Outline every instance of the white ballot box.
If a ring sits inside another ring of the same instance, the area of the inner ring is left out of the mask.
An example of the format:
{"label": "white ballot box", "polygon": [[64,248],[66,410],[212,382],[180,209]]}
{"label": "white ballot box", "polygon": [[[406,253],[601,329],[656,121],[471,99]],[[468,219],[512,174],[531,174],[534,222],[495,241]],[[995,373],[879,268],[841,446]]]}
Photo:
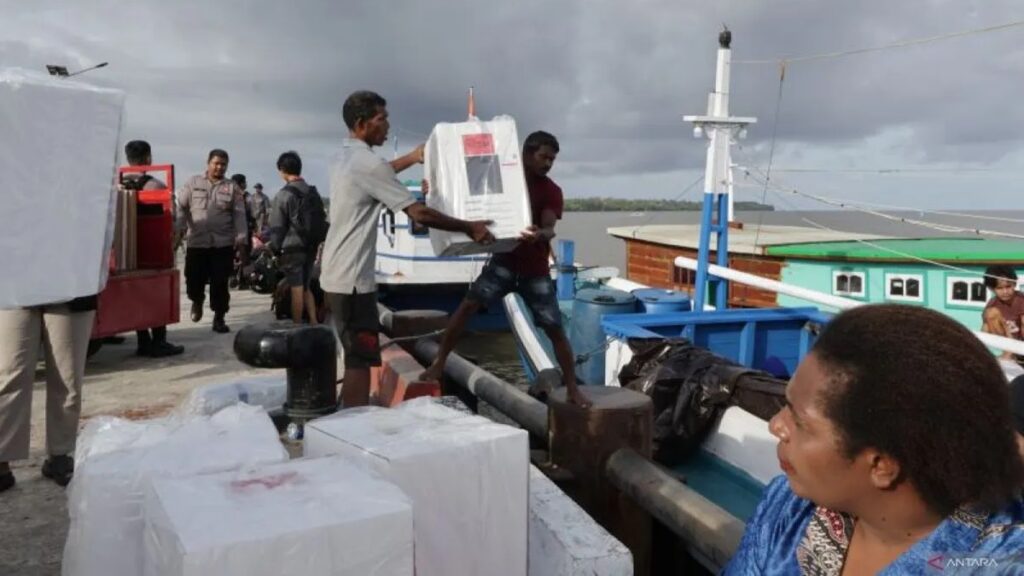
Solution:
{"label": "white ballot box", "polygon": [[19,69],[4,69],[0,71],[0,167],[0,200],[5,218],[0,230],[0,253],[4,254],[7,268],[13,272],[0,285],[0,309],[63,302],[79,297],[96,294],[106,285],[108,256],[113,238],[113,218],[116,207],[115,178],[124,104],[123,92]]}
{"label": "white ballot box", "polygon": [[473,121],[458,123],[442,123],[435,126],[426,146],[424,173],[430,187],[425,200],[428,206],[456,218],[467,220],[493,220],[491,230],[497,241],[487,246],[474,243],[464,233],[430,229],[430,239],[436,255],[453,256],[492,252],[508,252],[515,248],[520,233],[532,224],[530,203],[523,170],[522,157],[514,120],[508,116],[498,116],[489,121]]}
{"label": "white ballot box", "polygon": [[467,415],[424,398],[406,402],[393,409],[365,408],[348,410],[308,423],[305,429],[305,453],[308,457],[335,454],[361,460],[401,488],[413,501],[415,524],[415,563],[417,576],[525,576],[527,572],[527,521],[529,461],[527,432],[472,415]]}

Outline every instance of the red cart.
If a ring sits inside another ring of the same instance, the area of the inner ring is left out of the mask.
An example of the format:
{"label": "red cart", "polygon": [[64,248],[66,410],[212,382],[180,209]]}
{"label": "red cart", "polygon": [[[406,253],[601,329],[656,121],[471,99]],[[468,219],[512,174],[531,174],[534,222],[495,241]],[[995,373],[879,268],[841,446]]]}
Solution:
{"label": "red cart", "polygon": [[167,184],[164,189],[139,191],[136,196],[134,253],[131,257],[135,264],[128,269],[118,259],[118,250],[112,250],[110,275],[106,286],[99,296],[98,307],[89,350],[91,355],[98,350],[104,338],[123,333],[169,325],[180,321],[180,275],[175,263],[173,244],[173,211],[174,165],[156,165],[151,166],[125,166],[118,169],[118,180],[123,183],[125,174],[142,173],[154,174]]}

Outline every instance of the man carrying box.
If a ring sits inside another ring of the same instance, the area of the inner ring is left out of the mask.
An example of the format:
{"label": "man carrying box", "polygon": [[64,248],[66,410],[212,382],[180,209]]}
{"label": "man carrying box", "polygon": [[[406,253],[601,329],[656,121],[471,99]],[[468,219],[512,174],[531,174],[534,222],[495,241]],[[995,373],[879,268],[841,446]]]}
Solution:
{"label": "man carrying box", "polygon": [[329,230],[324,244],[321,281],[336,329],[344,349],[345,367],[341,402],[344,407],[362,406],[368,403],[371,366],[380,366],[379,331],[375,271],[378,216],[383,205],[394,212],[403,211],[416,223],[431,228],[464,233],[477,243],[488,244],[495,240],[488,228],[489,221],[466,221],[453,218],[419,203],[396,178],[396,173],[423,161],[423,145],[404,156],[389,162],[371,152],[371,147],[382,145],[386,140],[389,124],[386,102],[380,95],[369,91],[356,91],[345,100],[342,112],[349,134],[339,155],[332,161],[329,172],[330,186]]}
{"label": "man carrying box", "polygon": [[537,325],[543,329],[551,341],[561,370],[569,401],[585,408],[592,404],[578,388],[575,378],[574,356],[561,322],[561,315],[549,269],[550,242],[555,236],[554,228],[563,211],[563,198],[561,189],[547,176],[559,151],[558,139],[546,132],[538,131],[529,135],[524,142],[522,157],[531,206],[533,224],[523,233],[520,243],[513,252],[493,255],[452,317],[445,332],[435,361],[421,376],[421,380],[441,380],[446,360],[470,317],[482,307],[515,290],[529,306]]}

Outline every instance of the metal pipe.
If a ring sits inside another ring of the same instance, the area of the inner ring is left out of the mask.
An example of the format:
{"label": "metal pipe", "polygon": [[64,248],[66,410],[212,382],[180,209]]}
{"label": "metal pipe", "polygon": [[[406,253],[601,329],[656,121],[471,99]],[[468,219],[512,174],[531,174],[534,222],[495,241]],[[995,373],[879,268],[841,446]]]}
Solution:
{"label": "metal pipe", "polygon": [[[445,365],[445,375],[477,397],[491,405],[517,422],[531,434],[546,441],[548,437],[548,409],[546,405],[453,352],[448,358]],[[436,358],[439,346],[437,342],[422,338],[415,346],[414,355],[422,364],[429,365]]]}
{"label": "metal pipe", "polygon": [[737,550],[744,531],[744,523],[684,484],[674,478],[657,465],[649,461],[632,449],[624,448],[615,452],[608,460],[604,470],[612,484],[684,541],[692,555],[709,569],[717,573],[728,561]]}
{"label": "metal pipe", "polygon": [[[788,284],[720,266],[711,264],[708,269],[709,274],[732,281],[805,300],[818,304],[842,310],[853,308],[867,303],[840,297]],[[1024,342],[979,331],[973,331],[976,337],[983,343],[989,346],[1018,354],[1024,355]],[[693,259],[680,256],[675,259],[674,265],[692,270],[697,270],[698,262]]]}

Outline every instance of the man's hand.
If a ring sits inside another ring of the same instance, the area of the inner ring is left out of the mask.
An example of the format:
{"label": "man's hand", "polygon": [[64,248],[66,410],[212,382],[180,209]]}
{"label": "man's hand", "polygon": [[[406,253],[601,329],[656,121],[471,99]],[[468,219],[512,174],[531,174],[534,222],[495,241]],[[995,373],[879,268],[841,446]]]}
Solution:
{"label": "man's hand", "polygon": [[246,244],[246,234],[240,234],[235,237],[234,246],[237,248],[243,248]]}
{"label": "man's hand", "polygon": [[520,233],[519,240],[525,243],[530,244],[537,242],[540,238],[540,229],[535,225],[531,225],[525,229]]}
{"label": "man's hand", "polygon": [[429,193],[429,181],[425,179],[421,179],[421,190],[424,195],[430,194]]}
{"label": "man's hand", "polygon": [[420,164],[424,163],[425,159],[425,143],[422,143],[415,148],[412,152],[413,158]]}
{"label": "man's hand", "polygon": [[578,385],[567,387],[567,400],[571,403],[585,409],[592,407],[592,403],[580,390]]}
{"label": "man's hand", "polygon": [[175,230],[172,234],[172,243],[173,251],[176,253],[181,246],[184,238],[184,232]]}
{"label": "man's hand", "polygon": [[492,244],[495,240],[495,238],[488,227],[494,223],[490,220],[469,221],[469,227],[467,234],[474,242],[485,245]]}

